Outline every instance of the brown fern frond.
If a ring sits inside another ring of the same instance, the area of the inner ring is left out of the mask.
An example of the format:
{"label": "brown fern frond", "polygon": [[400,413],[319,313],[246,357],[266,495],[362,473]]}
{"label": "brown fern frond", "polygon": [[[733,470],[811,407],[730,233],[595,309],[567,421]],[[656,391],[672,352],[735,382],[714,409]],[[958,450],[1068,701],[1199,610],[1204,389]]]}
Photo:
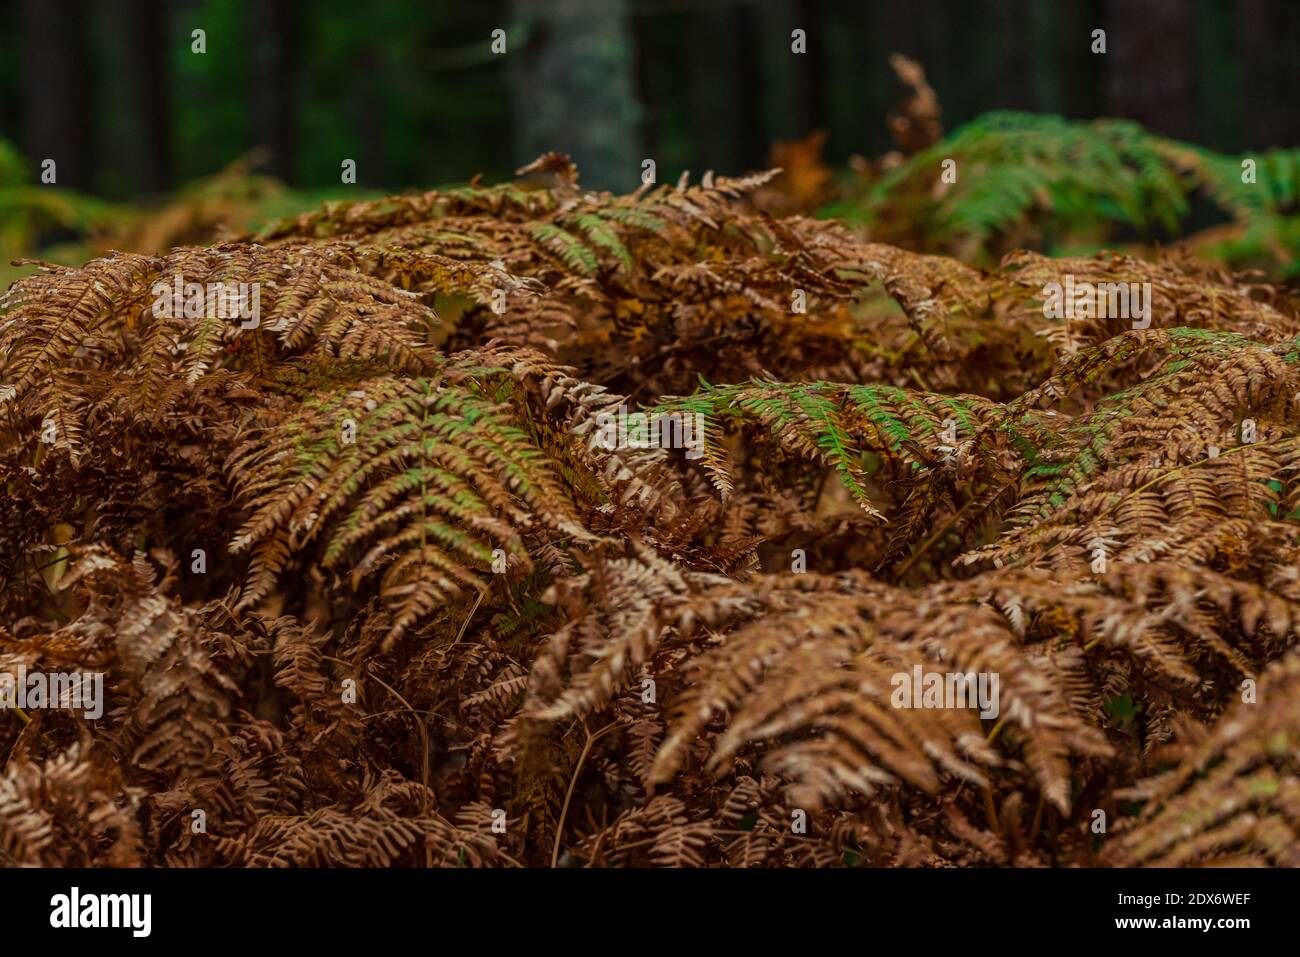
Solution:
{"label": "brown fern frond", "polygon": [[1300,781],[1297,777],[1297,737],[1295,697],[1300,679],[1300,656],[1292,653],[1269,668],[1229,711],[1224,714],[1203,739],[1190,741],[1177,768],[1117,792],[1121,798],[1147,802],[1138,825],[1114,835],[1104,852],[1108,862],[1119,865],[1170,866],[1260,863],[1291,868],[1300,863]]}

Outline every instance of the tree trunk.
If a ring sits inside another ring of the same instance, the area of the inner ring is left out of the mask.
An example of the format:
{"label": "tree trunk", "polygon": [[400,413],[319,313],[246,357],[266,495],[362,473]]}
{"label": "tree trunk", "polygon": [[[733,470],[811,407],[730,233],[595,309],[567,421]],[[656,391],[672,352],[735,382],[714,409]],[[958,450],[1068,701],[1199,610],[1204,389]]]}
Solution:
{"label": "tree trunk", "polygon": [[57,185],[88,188],[91,171],[92,122],[83,31],[88,9],[82,0],[22,0],[21,11],[24,46],[24,93],[26,104],[25,152],[39,165],[45,158],[56,161]]}
{"label": "tree trunk", "polygon": [[571,154],[578,166],[585,186],[625,190],[638,184],[642,154],[638,133],[639,112],[634,99],[633,45],[626,0],[513,0],[511,26],[526,25],[526,37],[507,35],[507,43],[524,41],[522,49],[509,47],[515,119],[515,156],[521,165],[550,150]]}
{"label": "tree trunk", "polygon": [[827,55],[830,39],[825,32],[825,21],[819,0],[796,0],[794,7],[795,27],[805,30],[807,45],[805,53],[795,57],[796,68],[795,75],[796,86],[795,113],[797,136],[804,137],[824,127],[825,123],[827,91],[825,82]]}
{"label": "tree trunk", "polygon": [[1245,82],[1246,137],[1251,149],[1300,146],[1300,113],[1293,98],[1300,87],[1300,12],[1294,0],[1241,0],[1238,9],[1241,42],[1240,46]]}
{"label": "tree trunk", "polygon": [[171,99],[168,79],[169,49],[172,41],[166,0],[135,0],[121,6],[118,13],[125,35],[125,62],[129,82],[128,95],[136,133],[141,139],[129,153],[138,163],[138,181],[145,190],[159,193],[167,191],[172,186]]}
{"label": "tree trunk", "polygon": [[256,142],[269,150],[267,169],[283,181],[292,183],[294,179],[297,138],[297,67],[299,23],[296,0],[260,0],[249,7],[252,67],[254,86],[251,92],[253,133]]}
{"label": "tree trunk", "polygon": [[[1196,133],[1196,92],[1193,66],[1194,34],[1191,16],[1193,6],[1185,0],[1108,0],[1105,7],[1107,39],[1106,109],[1109,115],[1136,120],[1147,128],[1178,138],[1193,138]],[[1080,37],[1079,43],[1090,44],[1090,37]]]}

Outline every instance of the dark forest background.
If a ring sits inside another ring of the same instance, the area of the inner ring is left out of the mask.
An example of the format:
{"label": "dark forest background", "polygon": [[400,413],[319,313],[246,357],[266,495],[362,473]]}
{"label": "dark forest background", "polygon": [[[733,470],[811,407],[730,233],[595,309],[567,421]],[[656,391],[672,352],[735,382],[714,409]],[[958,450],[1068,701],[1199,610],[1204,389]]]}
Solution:
{"label": "dark forest background", "polygon": [[[1135,119],[1153,130],[1227,152],[1300,144],[1300,114],[1291,92],[1300,87],[1300,4],[1294,0],[887,0],[836,3],[800,0],[477,0],[471,3],[393,0],[0,0],[0,132],[35,166],[42,157],[58,157],[59,184],[119,200],[166,193],[264,144],[268,171],[300,190],[337,188],[342,158],[357,160],[359,186],[391,190],[463,180],[478,172],[497,180],[547,148],[572,152],[588,185],[630,189],[645,157],[654,157],[665,180],[685,169],[734,173],[766,165],[771,144],[826,129],[828,162],[878,154],[890,146],[883,117],[900,92],[886,57],[897,50],[920,61],[939,97],[947,129],[991,109],[1023,109],[1081,118],[1112,116]],[[506,29],[508,55],[491,54],[491,31]],[[807,30],[807,54],[792,55],[790,32]],[[1090,53],[1090,33],[1107,30],[1108,53]],[[207,54],[191,53],[191,30],[206,30]]]}

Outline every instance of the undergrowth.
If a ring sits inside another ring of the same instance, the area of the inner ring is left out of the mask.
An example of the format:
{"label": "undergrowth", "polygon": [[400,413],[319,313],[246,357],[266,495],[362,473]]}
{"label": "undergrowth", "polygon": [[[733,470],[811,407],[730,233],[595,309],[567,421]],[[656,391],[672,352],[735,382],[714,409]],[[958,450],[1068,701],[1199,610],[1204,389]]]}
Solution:
{"label": "undergrowth", "polygon": [[[994,267],[910,249],[835,221],[759,213],[746,201],[772,174],[645,187],[630,196],[588,192],[565,157],[547,155],[510,182],[325,206],[219,243],[105,254],[77,267],[46,264],[8,289],[0,314],[0,657],[5,672],[104,673],[105,713],[93,721],[66,707],[0,710],[0,857],[15,865],[1097,865],[1300,862],[1300,314],[1288,289],[1177,254],[1055,258],[1010,249]],[[1003,143],[1052,131],[1059,144],[996,198],[978,180],[906,217],[914,230],[955,202],[950,235],[980,238],[1045,202],[1061,217],[1094,211],[1141,225],[1178,216],[1189,177],[1225,196],[1213,164],[1116,123],[1077,134],[1053,120],[998,117],[916,155],[879,187],[911,181],[946,149],[996,165]],[[1151,283],[1150,327],[1110,317],[1047,318],[1042,289],[1063,280]],[[915,670],[998,675],[1001,710],[897,707],[893,676]],[[178,275],[187,283],[258,284],[257,323],[153,308]],[[612,447],[600,435],[619,408],[703,425],[688,449]],[[1093,149],[1111,200],[1097,203],[1074,156]]]}

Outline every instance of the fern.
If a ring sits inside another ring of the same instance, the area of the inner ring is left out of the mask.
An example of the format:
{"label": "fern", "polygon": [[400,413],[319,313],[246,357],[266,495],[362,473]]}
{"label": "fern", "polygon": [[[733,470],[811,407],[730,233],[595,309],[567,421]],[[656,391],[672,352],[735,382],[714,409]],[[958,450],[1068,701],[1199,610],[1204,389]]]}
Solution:
{"label": "fern", "polygon": [[354,581],[383,569],[382,592],[397,602],[390,638],[397,638],[416,620],[468,590],[485,587],[471,570],[490,571],[496,549],[529,565],[519,528],[542,522],[564,534],[582,536],[549,462],[505,408],[470,390],[427,378],[360,380],[347,392],[310,395],[294,416],[236,451],[229,464],[238,494],[249,504],[250,517],[231,544],[232,551],[259,550],[251,572],[255,581],[241,598],[241,606],[254,606],[273,587],[272,566],[284,556],[274,543],[283,541],[294,552],[324,537],[323,567],[335,568],[348,556]]}
{"label": "fern", "polygon": [[[878,241],[922,169],[938,124],[916,76],[902,133],[923,151],[882,190],[872,241],[839,223],[757,212],[751,202],[781,185],[770,173],[650,186],[624,196],[585,191],[567,157],[546,154],[512,181],[330,205],[217,245],[103,255],[77,268],[46,264],[7,290],[0,319],[0,665],[102,671],[113,706],[94,722],[57,708],[0,714],[0,851],[9,863],[84,866],[904,866],[1294,862],[1291,677],[1300,625],[1299,313],[1291,291],[1178,254],[1108,253],[1059,259],[1019,250],[988,267]],[[919,201],[921,227],[945,229],[943,244],[999,243],[1081,220],[1159,231],[1178,221],[1191,190],[1211,187],[1242,225],[1289,218],[1294,180],[1283,156],[1262,164],[1259,194],[1235,195],[1230,166],[1124,125],[1002,118],[959,131],[954,142],[993,177],[1012,145],[1031,161],[998,189],[965,173],[946,195]],[[1150,327],[1121,316],[1050,317],[1043,287],[1066,278],[1152,284]],[[179,276],[198,283],[260,283],[262,321],[247,327],[215,315],[154,314],[155,285]],[[915,670],[999,676],[1000,709],[895,707],[894,680]],[[602,422],[621,411],[698,416],[704,431],[698,459],[671,449],[607,447]],[[1119,818],[1100,848],[1085,838],[1097,805]],[[207,831],[187,826],[194,807],[210,811]]]}
{"label": "fern", "polygon": [[[861,200],[833,205],[829,211],[865,223],[878,239],[953,250],[965,257],[985,256],[1034,242],[1059,252],[1074,242],[1101,242],[1121,225],[1151,236],[1180,235],[1195,193],[1204,193],[1240,226],[1237,236],[1218,244],[1217,255],[1236,264],[1271,260],[1285,268],[1294,256],[1297,152],[1283,150],[1246,158],[1255,164],[1256,181],[1245,182],[1241,157],[1230,157],[1152,134],[1129,121],[1101,120],[1086,123],[1045,115],[993,111],[975,119],[878,179]],[[954,183],[931,189],[946,160],[953,160],[959,173]]]}

